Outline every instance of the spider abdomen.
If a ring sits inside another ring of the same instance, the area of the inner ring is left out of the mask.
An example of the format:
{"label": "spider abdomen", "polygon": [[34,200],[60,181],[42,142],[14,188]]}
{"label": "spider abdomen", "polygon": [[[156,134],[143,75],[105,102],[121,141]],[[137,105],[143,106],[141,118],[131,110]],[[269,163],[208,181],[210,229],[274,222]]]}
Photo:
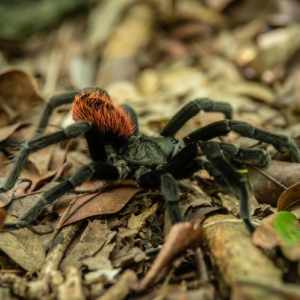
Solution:
{"label": "spider abdomen", "polygon": [[103,139],[106,143],[110,143],[115,145],[119,145],[125,142],[134,132],[134,125],[129,115],[125,113],[123,109],[114,105],[106,91],[101,89],[87,89],[76,95],[72,107],[72,113],[75,121],[85,120],[93,122],[99,129],[103,135]]}
{"label": "spider abdomen", "polygon": [[128,162],[133,164],[137,164],[146,166],[151,167],[162,165],[166,163],[173,155],[178,147],[175,145],[179,142],[173,138],[167,137],[143,137],[131,136],[124,145],[120,148],[119,152],[122,157]]}

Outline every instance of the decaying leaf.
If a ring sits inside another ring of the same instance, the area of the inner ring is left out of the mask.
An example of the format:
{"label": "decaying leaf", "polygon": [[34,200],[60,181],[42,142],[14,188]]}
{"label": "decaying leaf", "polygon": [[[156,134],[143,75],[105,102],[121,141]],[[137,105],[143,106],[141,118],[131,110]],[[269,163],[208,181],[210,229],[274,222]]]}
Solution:
{"label": "decaying leaf", "polygon": [[79,269],[83,264],[83,260],[89,257],[92,257],[95,253],[99,251],[104,244],[108,233],[107,229],[107,225],[97,220],[93,220],[95,221],[89,223],[82,235],[79,243],[76,244],[67,254],[60,266],[61,269],[64,269],[70,266],[75,266]]}
{"label": "decaying leaf", "polygon": [[30,272],[35,272],[39,270],[42,266],[45,259],[45,252],[43,247],[37,235],[25,228],[14,232],[0,232],[0,249],[4,252],[19,265],[26,270]]}
{"label": "decaying leaf", "polygon": [[148,217],[155,213],[158,208],[158,203],[156,203],[147,210],[141,214],[136,216],[133,213],[132,215],[128,221],[128,228],[135,228],[139,230],[140,230],[145,223]]}

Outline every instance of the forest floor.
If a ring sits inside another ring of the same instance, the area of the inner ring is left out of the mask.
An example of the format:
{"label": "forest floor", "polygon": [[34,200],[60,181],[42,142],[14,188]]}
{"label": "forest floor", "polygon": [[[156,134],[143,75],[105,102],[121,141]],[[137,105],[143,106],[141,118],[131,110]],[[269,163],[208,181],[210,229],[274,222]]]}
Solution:
{"label": "forest floor", "polygon": [[[247,122],[260,129],[287,136],[300,143],[300,2],[293,0],[262,1],[254,0],[149,0],[145,1],[123,0],[104,0],[29,1],[1,3],[0,39],[0,184],[4,185],[6,175],[21,144],[31,138],[46,101],[52,96],[63,92],[95,86],[105,89],[116,105],[129,104],[138,114],[140,136],[153,136],[161,131],[167,123],[184,105],[197,98],[207,98],[232,105],[234,120]],[[0,299],[138,299],[142,300],[209,299],[300,299],[300,210],[299,162],[292,162],[290,150],[280,153],[270,144],[231,133],[225,136],[216,136],[213,141],[231,144],[244,149],[265,149],[273,159],[265,167],[230,161],[239,176],[249,182],[249,202],[252,224],[257,228],[251,235],[240,217],[240,199],[231,193],[239,190],[239,186],[232,189],[221,187],[205,169],[197,171],[189,178],[178,181],[180,200],[178,204],[183,221],[172,225],[161,188],[143,189],[130,179],[111,186],[106,181],[90,180],[50,205],[32,226],[14,231],[0,232]],[[44,148],[31,154],[14,188],[0,196],[0,227],[4,222],[14,222],[40,199],[44,192],[53,188],[91,160],[84,140],[77,139]],[[225,118],[221,112],[202,112],[188,120],[176,134],[178,140],[197,129]],[[73,123],[70,104],[54,109],[45,134],[58,131]],[[233,177],[224,171],[223,177],[234,186]],[[199,157],[206,159],[199,148]]]}

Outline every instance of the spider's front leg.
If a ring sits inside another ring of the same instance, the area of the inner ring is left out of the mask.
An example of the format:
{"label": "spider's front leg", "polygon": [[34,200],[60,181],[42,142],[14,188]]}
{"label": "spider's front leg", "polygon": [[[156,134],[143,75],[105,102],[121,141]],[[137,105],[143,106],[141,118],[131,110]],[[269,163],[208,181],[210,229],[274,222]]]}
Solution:
{"label": "spider's front leg", "polygon": [[80,121],[71,125],[60,131],[52,133],[42,136],[38,136],[33,138],[27,142],[23,144],[20,151],[18,155],[15,159],[6,180],[4,186],[0,188],[0,193],[6,192],[12,188],[15,184],[17,180],[27,161],[29,155],[51,145],[74,138],[78,137],[89,130],[94,127],[93,123],[88,121]]}
{"label": "spider's front leg", "polygon": [[198,98],[188,103],[174,116],[170,120],[166,125],[160,134],[162,136],[166,136],[173,137],[186,122],[191,118],[196,115],[202,110],[206,112],[220,112],[224,114],[227,119],[232,119],[232,107],[228,103],[218,102],[213,101],[208,98]]}
{"label": "spider's front leg", "polygon": [[[260,129],[256,128],[252,125],[246,122],[233,120],[229,120],[225,119],[225,120],[215,122],[199,129],[191,133],[184,138],[184,142],[188,143],[195,142],[199,140],[206,141],[218,136],[226,135],[231,131],[237,132],[242,136],[250,138],[273,145],[276,150],[282,153],[284,152],[285,148],[289,149],[291,153],[294,162],[300,163],[300,151],[295,141],[287,136],[279,134],[272,133],[265,130]],[[238,158],[242,160],[243,156],[237,153]],[[248,152],[250,153],[246,148],[243,153]],[[224,146],[224,150],[226,151]]]}
{"label": "spider's front leg", "polygon": [[42,212],[46,206],[51,204],[58,199],[78,186],[89,180],[92,176],[100,180],[106,180],[113,181],[118,180],[120,176],[118,169],[114,166],[104,162],[99,161],[97,162],[93,162],[84,166],[80,168],[69,178],[65,181],[60,183],[56,186],[40,196],[36,204],[32,207],[24,214],[19,218],[19,222],[13,223],[5,223],[3,231],[7,231],[16,230],[32,223]]}
{"label": "spider's front leg", "polygon": [[222,156],[220,148],[217,142],[208,141],[206,142],[200,142],[198,143],[201,148],[208,159],[212,164],[214,168],[222,174],[224,179],[228,182],[228,186],[231,186],[234,190],[238,197],[240,201],[240,215],[244,222],[248,230],[252,233],[254,230],[254,228],[250,221],[249,199],[248,190],[248,185],[244,177],[237,172]]}

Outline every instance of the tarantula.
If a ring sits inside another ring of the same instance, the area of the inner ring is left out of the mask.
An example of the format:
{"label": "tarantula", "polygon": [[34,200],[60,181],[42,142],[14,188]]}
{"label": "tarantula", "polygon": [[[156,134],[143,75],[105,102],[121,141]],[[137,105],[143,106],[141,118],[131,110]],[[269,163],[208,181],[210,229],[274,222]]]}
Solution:
{"label": "tarantula", "polygon": [[[33,222],[42,212],[45,207],[88,180],[94,178],[115,183],[128,178],[134,179],[140,187],[151,188],[162,185],[165,197],[172,198],[174,194],[170,189],[174,189],[175,179],[181,179],[188,178],[200,169],[205,168],[217,183],[234,189],[240,198],[240,214],[248,229],[254,231],[249,219],[248,189],[247,182],[231,165],[223,156],[236,161],[261,166],[268,164],[270,157],[264,149],[241,149],[231,144],[219,142],[209,140],[215,137],[227,135],[231,130],[243,136],[271,144],[279,151],[283,152],[285,148],[289,149],[294,161],[300,162],[300,153],[296,143],[287,136],[272,133],[254,127],[250,124],[245,122],[232,120],[232,110],[229,104],[213,101],[207,98],[196,99],[188,103],[171,119],[157,136],[149,137],[139,135],[137,116],[134,110],[128,105],[115,106],[105,90],[98,88],[88,88],[78,92],[70,92],[54,96],[47,103],[34,137],[23,144],[18,155],[14,161],[4,186],[0,189],[0,193],[6,192],[14,186],[30,154],[48,146],[84,135],[87,142],[88,149],[93,162],[83,166],[67,179],[41,195],[37,203],[32,207],[14,223],[6,223],[4,230],[12,230],[20,228]],[[175,134],[187,121],[201,110],[208,112],[220,112],[224,114],[226,119],[211,124],[196,130],[179,140],[174,138]],[[42,135],[53,109],[61,105],[72,103],[72,111],[75,122],[62,130],[50,134]],[[199,148],[200,148],[208,160],[199,159]]]}

